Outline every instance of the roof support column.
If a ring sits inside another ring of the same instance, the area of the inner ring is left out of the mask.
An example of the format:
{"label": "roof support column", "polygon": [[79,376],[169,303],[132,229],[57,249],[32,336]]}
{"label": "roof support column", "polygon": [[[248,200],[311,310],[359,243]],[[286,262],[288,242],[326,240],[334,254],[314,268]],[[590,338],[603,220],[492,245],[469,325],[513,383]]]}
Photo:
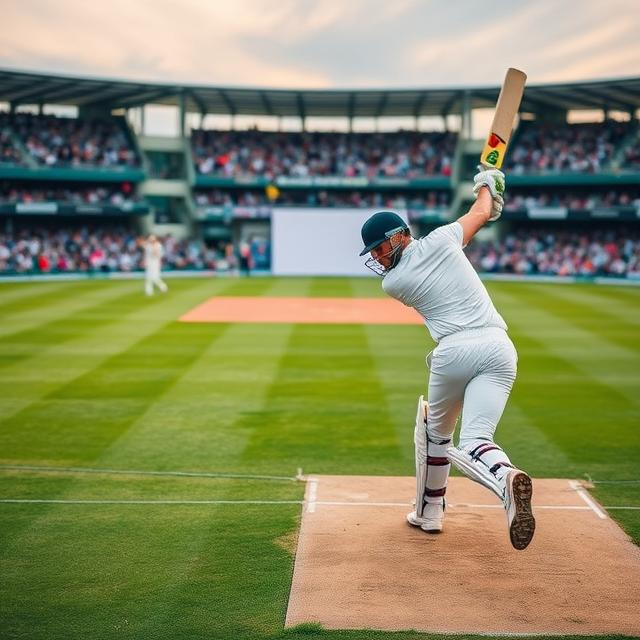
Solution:
{"label": "roof support column", "polygon": [[462,114],[461,133],[463,138],[467,140],[471,140],[472,128],[471,123],[472,113],[470,95],[468,91],[465,91],[463,96],[462,107]]}
{"label": "roof support column", "polygon": [[185,95],[182,91],[179,96],[179,128],[180,136],[183,137],[185,136],[186,114],[186,104]]}

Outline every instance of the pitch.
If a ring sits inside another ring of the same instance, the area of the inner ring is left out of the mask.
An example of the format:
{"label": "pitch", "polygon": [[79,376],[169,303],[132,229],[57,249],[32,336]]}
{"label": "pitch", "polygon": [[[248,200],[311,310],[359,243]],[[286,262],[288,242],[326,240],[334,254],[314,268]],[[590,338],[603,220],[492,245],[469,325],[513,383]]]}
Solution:
{"label": "pitch", "polygon": [[[282,638],[406,638],[415,636],[352,631],[332,632],[313,627],[283,629],[305,484],[294,480],[299,467],[309,474],[411,476],[413,465],[412,435],[415,400],[427,383],[423,356],[432,347],[422,326],[223,323],[180,323],[177,318],[212,296],[382,297],[378,281],[365,279],[256,279],[173,280],[168,295],[145,299],[137,281],[22,284],[3,284],[0,290],[0,499],[1,636],[38,638],[137,637]],[[496,439],[536,477],[593,478],[596,498],[635,540],[640,543],[639,429],[640,291],[633,288],[550,284],[490,283],[490,293],[507,321],[520,356],[518,380]]]}

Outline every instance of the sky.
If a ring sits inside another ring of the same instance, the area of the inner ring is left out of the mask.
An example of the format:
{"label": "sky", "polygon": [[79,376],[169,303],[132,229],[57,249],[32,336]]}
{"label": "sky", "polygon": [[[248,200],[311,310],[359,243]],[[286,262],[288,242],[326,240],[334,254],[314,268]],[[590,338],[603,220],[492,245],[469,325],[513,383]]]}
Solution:
{"label": "sky", "polygon": [[550,82],[640,75],[640,0],[513,0],[484,3],[474,0],[111,0],[102,3],[83,0],[3,0],[0,28],[0,67],[116,78],[237,86],[263,86],[287,88],[361,88],[484,85],[499,85],[508,65],[526,70],[530,82]]}

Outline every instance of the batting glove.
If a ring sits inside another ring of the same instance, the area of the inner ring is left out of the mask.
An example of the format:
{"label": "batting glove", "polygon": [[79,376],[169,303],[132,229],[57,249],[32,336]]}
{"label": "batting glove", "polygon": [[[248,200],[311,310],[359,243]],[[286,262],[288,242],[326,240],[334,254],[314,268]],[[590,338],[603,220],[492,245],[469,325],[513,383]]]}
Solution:
{"label": "batting glove", "polygon": [[490,191],[492,198],[496,198],[498,196],[503,196],[505,189],[505,175],[499,169],[491,169],[485,170],[479,166],[479,172],[474,177],[474,186],[473,191],[476,195],[482,186],[486,186]]}
{"label": "batting glove", "polygon": [[500,170],[494,169],[485,169],[480,166],[479,171],[474,177],[474,184],[473,191],[476,196],[481,188],[485,186],[489,189],[493,202],[492,205],[492,213],[489,221],[495,221],[500,217],[504,203],[503,197],[505,189],[505,175]]}
{"label": "batting glove", "polygon": [[498,196],[492,200],[492,208],[491,215],[488,220],[492,222],[498,219],[501,215],[503,209],[504,203],[502,196]]}

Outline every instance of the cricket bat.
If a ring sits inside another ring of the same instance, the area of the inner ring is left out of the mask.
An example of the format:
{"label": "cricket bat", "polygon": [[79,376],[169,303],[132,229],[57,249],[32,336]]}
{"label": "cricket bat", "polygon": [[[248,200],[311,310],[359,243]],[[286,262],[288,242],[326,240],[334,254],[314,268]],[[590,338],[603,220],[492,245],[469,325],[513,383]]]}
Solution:
{"label": "cricket bat", "polygon": [[495,168],[499,169],[502,165],[512,131],[514,120],[520,106],[527,75],[523,72],[514,68],[509,68],[507,72],[499,95],[493,120],[487,141],[480,157],[480,162],[485,169]]}

